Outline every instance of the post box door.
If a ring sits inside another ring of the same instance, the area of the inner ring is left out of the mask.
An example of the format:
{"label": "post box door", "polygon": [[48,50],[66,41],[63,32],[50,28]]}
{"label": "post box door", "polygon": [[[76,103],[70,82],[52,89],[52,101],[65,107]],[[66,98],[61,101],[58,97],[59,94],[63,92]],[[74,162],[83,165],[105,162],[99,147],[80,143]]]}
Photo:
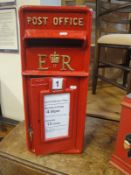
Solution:
{"label": "post box door", "polygon": [[[75,147],[76,122],[76,97],[77,99],[76,89],[66,87],[66,78],[56,78],[51,78],[47,77],[45,78],[31,78],[29,81],[29,85],[28,89],[29,93],[29,105],[31,120],[30,120],[32,127],[32,133],[33,131],[32,138],[33,151],[37,154],[41,154],[42,153],[46,154],[54,152],[65,151],[63,150],[71,149]],[[56,85],[53,83],[54,79],[55,79],[56,83],[59,83],[62,79],[62,81],[61,85],[56,84]],[[75,84],[77,87],[77,80]],[[57,87],[58,86],[60,86],[60,89]]]}

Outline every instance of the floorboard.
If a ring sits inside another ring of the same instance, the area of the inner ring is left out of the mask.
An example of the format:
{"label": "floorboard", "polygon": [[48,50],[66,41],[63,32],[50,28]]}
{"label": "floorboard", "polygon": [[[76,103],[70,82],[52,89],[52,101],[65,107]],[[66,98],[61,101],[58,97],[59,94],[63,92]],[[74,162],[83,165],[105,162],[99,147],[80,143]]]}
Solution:
{"label": "floorboard", "polygon": [[90,115],[91,114],[95,116],[101,117],[107,119],[115,120],[118,121],[120,120],[121,104],[122,100],[126,94],[126,92],[116,87],[108,85],[103,85],[105,86],[100,86],[97,88],[96,95],[93,95],[91,91],[91,89],[89,89],[88,94],[88,99],[87,104],[86,113]]}

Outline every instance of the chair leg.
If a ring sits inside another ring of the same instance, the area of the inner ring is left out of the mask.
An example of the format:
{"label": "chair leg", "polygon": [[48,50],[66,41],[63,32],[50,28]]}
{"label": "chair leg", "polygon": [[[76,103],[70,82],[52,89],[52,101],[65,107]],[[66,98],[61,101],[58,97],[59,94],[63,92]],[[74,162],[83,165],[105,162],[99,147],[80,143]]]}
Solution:
{"label": "chair leg", "polygon": [[[124,65],[127,67],[129,67],[130,61],[130,50],[127,50],[126,59],[125,57]],[[125,87],[127,82],[128,74],[128,72],[126,71],[124,71],[123,80],[123,86]]]}
{"label": "chair leg", "polygon": [[131,71],[130,71],[128,76],[127,87],[127,93],[131,93]]}
{"label": "chair leg", "polygon": [[92,78],[92,94],[96,94],[96,89],[97,85],[98,73],[99,61],[100,57],[99,59],[100,55],[100,45],[97,45],[96,50],[95,58],[93,67]]}

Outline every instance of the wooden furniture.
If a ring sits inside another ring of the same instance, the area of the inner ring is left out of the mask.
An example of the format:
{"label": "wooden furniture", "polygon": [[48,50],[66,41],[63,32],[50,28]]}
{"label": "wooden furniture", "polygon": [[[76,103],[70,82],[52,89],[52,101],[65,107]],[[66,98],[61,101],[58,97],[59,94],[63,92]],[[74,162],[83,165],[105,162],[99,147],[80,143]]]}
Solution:
{"label": "wooden furniture", "polygon": [[[131,91],[131,70],[130,66],[131,50],[131,13],[130,15],[131,9],[131,3],[127,2],[124,4],[114,4],[110,2],[112,1],[107,2],[103,5],[103,3],[99,0],[97,1],[96,26],[96,54],[93,69],[92,91],[94,95],[95,94],[97,85],[97,80],[100,79],[111,84],[129,92]],[[121,71],[119,79],[119,82],[115,77],[114,75],[117,69]],[[108,76],[107,74],[107,70],[110,70]],[[115,54],[117,50],[118,54]],[[121,81],[120,77],[121,79],[122,77],[122,83]],[[102,4],[103,6],[101,7]]]}

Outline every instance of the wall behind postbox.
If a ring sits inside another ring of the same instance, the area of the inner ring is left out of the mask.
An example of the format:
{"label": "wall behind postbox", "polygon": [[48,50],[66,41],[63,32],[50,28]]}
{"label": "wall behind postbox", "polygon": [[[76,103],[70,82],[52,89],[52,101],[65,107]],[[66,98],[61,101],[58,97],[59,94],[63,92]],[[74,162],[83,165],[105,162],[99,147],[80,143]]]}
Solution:
{"label": "wall behind postbox", "polygon": [[[23,106],[23,100],[21,74],[21,67],[20,54],[20,50],[19,53],[0,53],[0,99],[2,109],[2,113],[4,117],[6,117],[17,120],[22,120],[24,119]],[[40,0],[16,0],[17,5],[17,9],[22,5],[40,5]],[[18,36],[19,34],[19,25],[18,27]]]}

